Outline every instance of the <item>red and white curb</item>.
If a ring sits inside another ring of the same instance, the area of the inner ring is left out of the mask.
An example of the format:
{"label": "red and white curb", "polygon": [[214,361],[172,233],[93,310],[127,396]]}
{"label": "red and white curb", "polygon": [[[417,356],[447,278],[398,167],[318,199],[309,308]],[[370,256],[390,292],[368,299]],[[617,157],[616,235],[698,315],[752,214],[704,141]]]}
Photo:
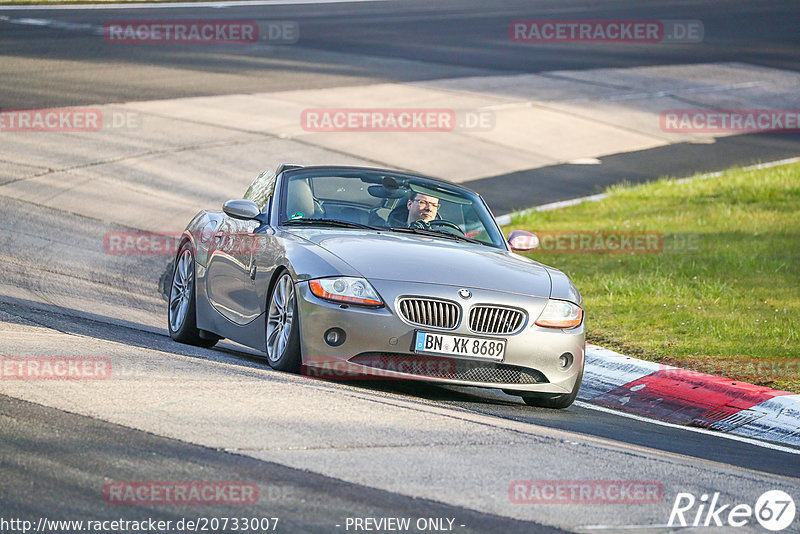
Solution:
{"label": "red and white curb", "polygon": [[586,362],[582,386],[578,398],[589,403],[674,424],[708,429],[739,436],[796,446],[800,446],[800,395],[693,371],[632,358],[592,344],[586,343]]}

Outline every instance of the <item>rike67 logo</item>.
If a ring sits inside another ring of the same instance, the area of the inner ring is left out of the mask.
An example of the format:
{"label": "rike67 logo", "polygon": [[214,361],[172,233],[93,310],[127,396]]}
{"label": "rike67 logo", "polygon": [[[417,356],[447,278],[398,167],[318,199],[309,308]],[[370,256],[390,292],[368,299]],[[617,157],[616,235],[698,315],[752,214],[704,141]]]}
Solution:
{"label": "rike67 logo", "polygon": [[720,492],[715,492],[709,501],[709,494],[704,494],[698,499],[690,493],[678,493],[674,502],[670,515],[668,526],[695,527],[721,526],[740,527],[750,524],[753,518],[764,528],[773,531],[781,531],[790,526],[794,520],[796,511],[795,503],[790,495],[780,490],[772,490],[764,493],[757,499],[754,506],[747,504],[724,504],[720,499]]}

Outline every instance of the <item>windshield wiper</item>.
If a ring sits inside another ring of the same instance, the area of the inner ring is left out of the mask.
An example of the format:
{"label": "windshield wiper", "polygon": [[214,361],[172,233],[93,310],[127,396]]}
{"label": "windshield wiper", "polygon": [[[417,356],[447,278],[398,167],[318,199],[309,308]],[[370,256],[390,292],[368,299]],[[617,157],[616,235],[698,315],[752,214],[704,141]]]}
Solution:
{"label": "windshield wiper", "polygon": [[355,228],[373,230],[383,230],[384,228],[377,227],[359,223],[334,219],[312,218],[300,218],[283,222],[282,224],[288,226],[301,226],[305,225],[312,226],[330,226],[348,228]]}
{"label": "windshield wiper", "polygon": [[390,227],[389,230],[400,232],[411,233],[435,237],[441,237],[478,244],[485,244],[480,241],[456,234],[438,231],[436,230],[428,230],[416,228],[402,227]]}

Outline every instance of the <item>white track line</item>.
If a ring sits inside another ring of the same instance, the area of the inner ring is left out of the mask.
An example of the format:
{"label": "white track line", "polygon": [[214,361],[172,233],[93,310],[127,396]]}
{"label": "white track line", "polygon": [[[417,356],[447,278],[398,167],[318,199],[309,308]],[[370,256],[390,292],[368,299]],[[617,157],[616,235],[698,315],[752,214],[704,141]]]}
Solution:
{"label": "white track line", "polygon": [[688,431],[732,440],[741,442],[760,447],[797,455],[800,455],[800,449],[793,448],[744,437],[705,429],[697,427],[691,427],[657,420],[646,417],[628,413],[592,404],[588,402],[576,400],[574,404],[587,409],[598,411],[649,423],[676,429],[680,429]]}
{"label": "white track line", "polygon": [[240,0],[242,1],[196,2],[143,3],[121,4],[117,3],[99,4],[80,4],[58,5],[54,4],[42,5],[22,5],[18,6],[8,5],[0,6],[0,10],[65,10],[112,9],[116,10],[123,9],[207,8],[216,8],[281,5],[329,4],[375,2],[387,2],[393,0]]}
{"label": "white track line", "polygon": [[587,530],[629,530],[652,529],[661,529],[668,528],[672,529],[683,528],[694,528],[690,525],[689,527],[681,527],[680,525],[658,524],[654,524],[652,525],[591,525],[576,527],[576,531]]}

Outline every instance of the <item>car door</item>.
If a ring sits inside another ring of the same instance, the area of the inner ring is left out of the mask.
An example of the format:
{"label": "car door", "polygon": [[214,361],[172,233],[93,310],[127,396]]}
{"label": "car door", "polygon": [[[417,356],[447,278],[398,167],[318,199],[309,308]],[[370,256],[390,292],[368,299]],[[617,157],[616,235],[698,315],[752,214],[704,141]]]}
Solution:
{"label": "car door", "polygon": [[245,289],[238,303],[240,307],[241,316],[254,320],[266,311],[269,284],[277,267],[286,253],[282,241],[275,236],[275,230],[270,227],[263,227],[248,235],[251,254],[247,278],[244,282]]}
{"label": "car door", "polygon": [[260,224],[256,221],[244,221],[225,216],[216,231],[208,262],[206,281],[206,289],[209,301],[216,311],[237,325],[245,325],[255,318],[247,309],[252,309],[252,298],[248,293],[251,289],[251,269],[253,256],[252,252],[254,242],[253,231]]}

